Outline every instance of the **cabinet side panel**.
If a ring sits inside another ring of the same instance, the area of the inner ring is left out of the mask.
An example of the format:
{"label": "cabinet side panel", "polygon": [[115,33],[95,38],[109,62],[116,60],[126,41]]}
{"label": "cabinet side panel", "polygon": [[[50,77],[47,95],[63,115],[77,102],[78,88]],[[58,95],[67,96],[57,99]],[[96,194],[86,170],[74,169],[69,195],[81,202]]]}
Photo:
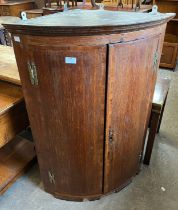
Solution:
{"label": "cabinet side panel", "polygon": [[[42,179],[46,190],[58,196],[68,197],[77,196],[86,196],[102,194],[103,167],[103,153],[104,131],[104,112],[105,100],[106,46],[74,46],[66,47],[54,46],[49,48],[42,46],[24,45],[20,47],[16,44],[15,48],[18,65],[28,112],[33,134],[35,141]],[[28,61],[34,62],[36,67],[38,80],[38,85],[34,86],[30,82],[27,65]]]}
{"label": "cabinet side panel", "polygon": [[105,193],[124,186],[137,172],[139,167],[140,157],[142,150],[143,140],[145,128],[149,111],[151,107],[156,75],[159,63],[160,45],[162,45],[162,41],[160,41],[160,35],[153,37],[125,43],[113,44],[109,46],[109,71],[108,82],[107,105],[106,139],[105,162],[105,166],[104,189]]}

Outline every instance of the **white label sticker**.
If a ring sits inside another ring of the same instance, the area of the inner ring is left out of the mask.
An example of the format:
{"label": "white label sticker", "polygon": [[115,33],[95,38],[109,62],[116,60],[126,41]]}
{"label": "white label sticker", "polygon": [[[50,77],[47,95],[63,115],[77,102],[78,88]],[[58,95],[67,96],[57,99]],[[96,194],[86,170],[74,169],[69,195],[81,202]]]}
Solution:
{"label": "white label sticker", "polygon": [[14,41],[19,42],[20,42],[20,37],[18,36],[14,36]]}
{"label": "white label sticker", "polygon": [[76,64],[76,57],[65,57],[65,63],[68,64]]}

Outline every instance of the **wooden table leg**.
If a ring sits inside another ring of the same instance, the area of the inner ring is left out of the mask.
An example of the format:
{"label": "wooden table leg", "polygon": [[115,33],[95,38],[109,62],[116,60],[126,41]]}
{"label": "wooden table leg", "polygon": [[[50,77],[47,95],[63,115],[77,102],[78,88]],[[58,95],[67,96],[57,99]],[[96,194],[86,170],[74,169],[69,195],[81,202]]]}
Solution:
{"label": "wooden table leg", "polygon": [[149,165],[152,152],[152,150],[154,142],[155,136],[157,132],[158,125],[160,116],[160,112],[156,111],[152,111],[152,115],[151,120],[149,132],[148,139],[146,147],[146,149],[143,163]]}
{"label": "wooden table leg", "polygon": [[163,107],[164,108],[162,108],[160,117],[158,126],[157,131],[158,134],[160,129],[161,124],[164,111],[167,99],[167,94],[164,102]]}

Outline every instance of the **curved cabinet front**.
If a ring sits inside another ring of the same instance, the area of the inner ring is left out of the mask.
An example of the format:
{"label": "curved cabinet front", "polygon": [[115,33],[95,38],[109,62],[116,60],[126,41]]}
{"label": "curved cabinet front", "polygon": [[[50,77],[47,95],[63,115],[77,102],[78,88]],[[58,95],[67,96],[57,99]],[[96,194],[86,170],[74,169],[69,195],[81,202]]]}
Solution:
{"label": "curved cabinet front", "polygon": [[12,33],[14,47],[25,99],[36,147],[42,180],[46,191],[57,197],[69,200],[95,199],[110,192],[119,190],[129,183],[138,171],[142,154],[144,134],[150,112],[157,71],[159,64],[166,24],[142,30],[106,35],[80,36],[44,36],[19,33]]}
{"label": "curved cabinet front", "polygon": [[[161,39],[160,34],[152,37],[124,43],[110,44],[109,47],[109,61],[108,82],[107,105],[106,132],[105,167],[105,182],[104,189],[105,193],[113,190],[121,188],[129,182],[133,176],[135,176],[138,170],[142,155],[142,149],[145,127],[150,110],[150,105],[152,104],[153,90],[157,73],[158,61],[154,59],[160,59],[156,56],[160,55],[160,47]],[[106,133],[112,133],[112,140],[109,139],[109,135]]]}
{"label": "curved cabinet front", "polygon": [[[41,173],[46,190],[59,195],[84,196],[97,196],[102,194],[103,166],[103,147],[105,96],[106,64],[106,46],[79,46],[65,47],[55,46],[50,48],[43,46],[37,46],[30,44],[23,49],[23,61],[20,66],[21,72],[21,79],[23,84],[24,92],[26,96],[26,103],[28,108],[33,134],[36,141],[36,146]],[[29,74],[28,63],[35,64],[37,75],[38,85],[32,85]]]}

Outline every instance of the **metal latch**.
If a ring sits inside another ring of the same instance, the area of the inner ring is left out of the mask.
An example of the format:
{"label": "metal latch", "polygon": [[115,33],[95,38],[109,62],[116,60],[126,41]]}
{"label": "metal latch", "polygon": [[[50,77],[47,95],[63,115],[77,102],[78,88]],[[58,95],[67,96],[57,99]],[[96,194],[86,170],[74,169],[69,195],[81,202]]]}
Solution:
{"label": "metal latch", "polygon": [[54,174],[49,171],[48,172],[49,180],[51,184],[55,184],[55,179]]}
{"label": "metal latch", "polygon": [[28,62],[28,68],[30,79],[32,85],[38,85],[38,83],[37,70],[35,65],[34,62],[30,62],[32,63]]}
{"label": "metal latch", "polygon": [[109,142],[112,143],[113,141],[113,131],[110,127],[109,132]]}

